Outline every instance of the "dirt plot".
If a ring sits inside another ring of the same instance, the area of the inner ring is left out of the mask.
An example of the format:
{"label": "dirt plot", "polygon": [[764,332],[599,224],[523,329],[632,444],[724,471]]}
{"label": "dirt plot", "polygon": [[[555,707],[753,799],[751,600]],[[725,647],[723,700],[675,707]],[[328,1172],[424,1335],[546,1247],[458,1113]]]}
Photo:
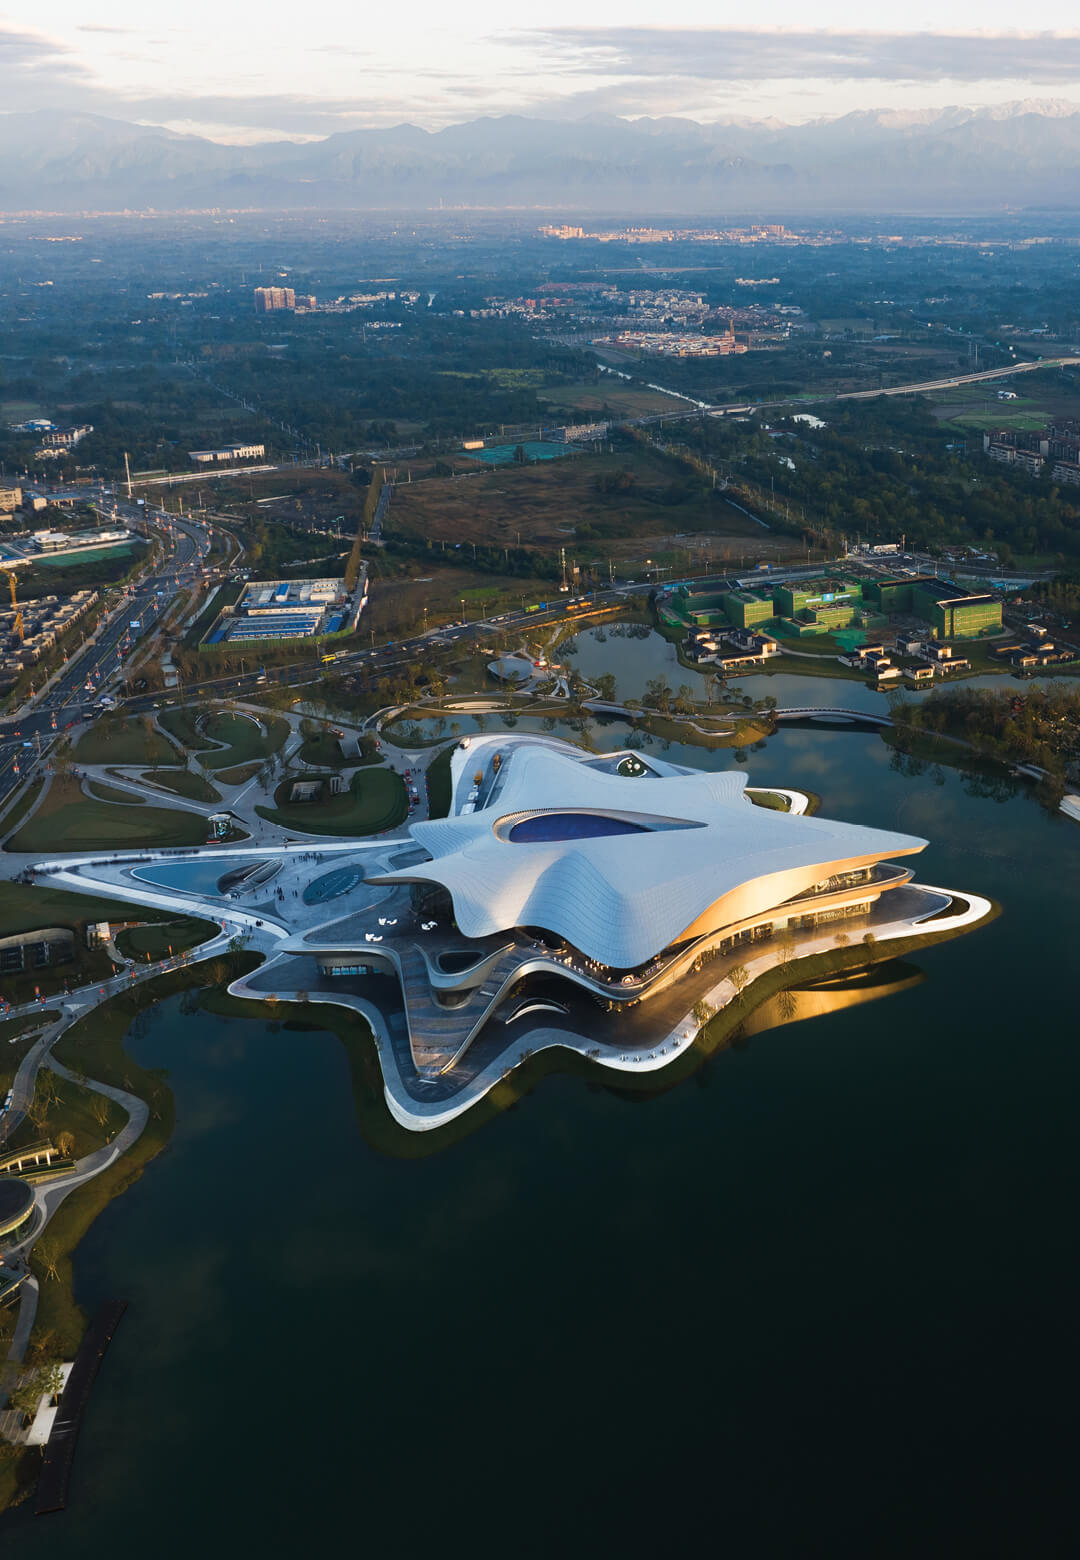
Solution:
{"label": "dirt plot", "polygon": [[354,534],[366,491],[345,472],[298,469],[294,472],[279,472],[247,475],[238,473],[236,479],[218,483],[216,501],[219,508],[253,519],[283,520],[291,524],[331,526],[338,516],[343,516],[342,534]]}
{"label": "dirt plot", "polygon": [[602,420],[609,410],[616,417],[631,417],[685,411],[687,403],[678,397],[644,387],[620,384],[613,380],[599,385],[561,386],[544,390],[540,398],[553,410],[565,415],[570,412],[579,413],[591,419]]}
{"label": "dirt plot", "polygon": [[[473,476],[432,480],[396,487],[387,531],[447,545],[475,543],[534,548],[549,552],[572,543],[579,554],[583,543],[595,542],[597,551],[617,557],[640,550],[640,539],[675,532],[754,537],[759,542],[765,533],[710,491],[694,473],[651,451],[633,448],[608,455],[591,455],[524,466],[504,466]],[[605,482],[612,484],[610,492],[600,491]]]}

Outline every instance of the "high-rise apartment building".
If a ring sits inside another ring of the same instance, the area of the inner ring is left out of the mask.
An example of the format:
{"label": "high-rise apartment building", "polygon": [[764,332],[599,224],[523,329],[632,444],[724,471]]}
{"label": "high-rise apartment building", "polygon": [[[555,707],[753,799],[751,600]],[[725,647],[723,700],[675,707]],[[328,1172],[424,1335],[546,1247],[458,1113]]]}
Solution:
{"label": "high-rise apartment building", "polygon": [[279,287],[259,287],[254,290],[254,304],[256,313],[264,313],[295,309],[296,303],[294,289]]}

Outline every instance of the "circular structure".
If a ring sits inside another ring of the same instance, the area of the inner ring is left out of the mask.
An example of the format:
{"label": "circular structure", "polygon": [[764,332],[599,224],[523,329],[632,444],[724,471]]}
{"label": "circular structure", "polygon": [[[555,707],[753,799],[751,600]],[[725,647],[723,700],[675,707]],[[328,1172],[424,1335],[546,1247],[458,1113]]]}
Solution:
{"label": "circular structure", "polygon": [[650,772],[644,762],[631,753],[621,759],[617,766],[616,773],[621,776],[633,778],[645,776]]}
{"label": "circular structure", "polygon": [[363,880],[363,870],[359,865],[334,869],[314,879],[305,887],[302,897],[305,904],[318,904],[340,896],[349,891]]}
{"label": "circular structure", "polygon": [[0,1241],[5,1245],[15,1245],[29,1229],[35,1211],[35,1194],[32,1185],[18,1178],[3,1174],[0,1178]]}
{"label": "circular structure", "polygon": [[512,825],[507,836],[510,841],[516,843],[554,842],[650,832],[643,825],[626,818],[598,813],[544,812],[525,817]]}

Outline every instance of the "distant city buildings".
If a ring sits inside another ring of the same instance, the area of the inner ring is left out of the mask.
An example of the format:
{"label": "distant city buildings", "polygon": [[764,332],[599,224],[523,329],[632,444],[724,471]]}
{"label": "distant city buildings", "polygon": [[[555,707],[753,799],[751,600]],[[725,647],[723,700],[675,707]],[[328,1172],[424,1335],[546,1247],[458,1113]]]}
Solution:
{"label": "distant city buildings", "polygon": [[293,288],[281,287],[256,287],[254,291],[254,305],[256,313],[266,313],[296,309],[296,296]]}
{"label": "distant city buildings", "polygon": [[34,454],[39,458],[55,459],[61,457],[73,449],[84,438],[93,432],[93,425],[81,424],[62,426],[51,424],[41,433],[41,444]]}
{"label": "distant city buildings", "polygon": [[985,431],[983,435],[983,448],[990,460],[1017,467],[1033,476],[1039,476],[1049,463],[1051,480],[1057,482],[1080,486],[1080,420],[1056,420],[1042,430],[1031,431],[1006,428]]}
{"label": "distant city buildings", "polygon": [[632,330],[619,332],[613,339],[616,345],[659,357],[698,358],[742,354],[750,350],[748,342],[736,338],[732,321],[728,331],[722,334],[698,334],[671,331],[649,332]]}
{"label": "distant city buildings", "polygon": [[613,230],[586,231],[581,226],[545,224],[537,229],[541,236],[561,240],[580,240],[587,239],[600,242],[650,243],[669,243],[674,241],[752,243],[764,241],[798,241],[798,235],[789,232],[783,224],[755,224],[745,228],[717,229],[658,229],[650,227],[630,227]]}
{"label": "distant city buildings", "polygon": [[265,458],[265,445],[261,443],[252,443],[242,444],[238,443],[216,449],[193,451],[188,452],[189,459],[197,466],[218,465],[235,461],[250,460],[261,460]]}

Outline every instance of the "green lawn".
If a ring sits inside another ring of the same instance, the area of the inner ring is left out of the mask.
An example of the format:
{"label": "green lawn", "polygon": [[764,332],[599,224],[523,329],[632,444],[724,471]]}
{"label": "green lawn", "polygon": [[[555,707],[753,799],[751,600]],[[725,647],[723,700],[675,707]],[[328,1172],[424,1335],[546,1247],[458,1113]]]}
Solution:
{"label": "green lawn", "polygon": [[261,762],[241,765],[228,769],[219,769],[215,771],[215,776],[220,783],[228,786],[241,785],[254,778],[258,773],[262,766]]}
{"label": "green lawn", "polygon": [[989,411],[974,411],[960,414],[947,419],[951,426],[976,430],[1007,428],[1025,431],[1037,431],[1045,428],[1049,420],[1049,413],[1010,410],[1011,403],[1001,403]]}
{"label": "green lawn", "polygon": [[429,806],[429,814],[431,818],[444,817],[449,814],[451,799],[451,762],[455,743],[433,759],[426,771],[426,777]]}
{"label": "green lawn", "polygon": [[196,705],[177,707],[159,712],[159,724],[185,748],[193,752],[201,751],[214,745],[196,730],[196,723],[201,714],[205,713],[203,707]]}
{"label": "green lawn", "polygon": [[[47,1118],[40,1126],[28,1115],[7,1140],[5,1147],[20,1148],[49,1136],[54,1141],[60,1132],[70,1132],[75,1139],[73,1157],[77,1158],[94,1151],[110,1141],[127,1121],[127,1114],[117,1102],[98,1095],[77,1082],[65,1080],[54,1074],[56,1101],[49,1109]],[[99,1121],[95,1113],[95,1102],[103,1097],[105,1101],[103,1121]]]}
{"label": "green lawn", "polygon": [[33,782],[13,804],[0,820],[0,833],[5,833],[15,828],[22,820],[36,801],[44,785],[44,779],[38,779]]}
{"label": "green lawn", "polygon": [[788,798],[772,792],[748,792],[749,799],[752,804],[766,809],[787,812],[791,808]]}
{"label": "green lawn", "polygon": [[140,718],[119,718],[102,717],[79,740],[72,754],[77,763],[122,765],[147,764],[154,765],[176,763],[178,755],[171,743]]}
{"label": "green lawn", "polygon": [[255,809],[260,816],[287,829],[308,833],[345,836],[375,834],[397,826],[407,815],[407,798],[402,777],[388,768],[372,768],[359,771],[354,775],[349,789],[345,794],[309,804],[291,804],[286,801],[296,777],[286,780],[277,788],[274,808],[260,806]]}
{"label": "green lawn", "polygon": [[19,1064],[26,1053],[35,1042],[42,1029],[60,1015],[56,1009],[45,1009],[33,1014],[0,1022],[0,1090],[4,1095],[12,1084]]}
{"label": "green lawn", "polygon": [[193,813],[154,807],[144,804],[124,807],[83,797],[77,781],[55,778],[43,802],[8,842],[5,849],[38,854],[63,851],[199,845],[205,842],[207,831],[205,820]]}
{"label": "green lawn", "polygon": [[[337,768],[359,764],[372,764],[381,762],[372,733],[360,737],[360,759],[343,757],[339,739],[332,734],[328,727],[311,720],[305,720],[302,724],[303,743],[299,755],[303,762],[323,768]],[[347,733],[347,740],[354,733]]]}
{"label": "green lawn", "polygon": [[262,761],[283,745],[289,733],[289,725],[285,720],[268,714],[262,717],[268,734],[264,737],[255,718],[215,711],[206,722],[204,728],[206,736],[228,745],[206,753],[203,762],[206,768],[216,771],[257,760]]}
{"label": "green lawn", "polygon": [[0,936],[10,936],[47,927],[71,927],[76,933],[76,942],[82,941],[87,922],[136,920],[155,921],[167,919],[164,913],[126,902],[119,898],[71,893],[44,885],[36,885],[5,883],[0,899]]}
{"label": "green lawn", "polygon": [[119,951],[128,957],[143,961],[149,953],[151,962],[181,952],[199,945],[215,936],[219,929],[217,923],[193,917],[185,916],[174,920],[148,925],[126,928],[117,934],[116,943]]}
{"label": "green lawn", "polygon": [[88,788],[92,796],[102,801],[117,804],[141,806],[144,802],[144,798],[131,792],[91,779],[88,783]]}
{"label": "green lawn", "polygon": [[144,772],[142,778],[190,800],[215,804],[221,801],[221,796],[217,789],[202,777],[185,769],[170,768],[168,769],[155,769]]}

